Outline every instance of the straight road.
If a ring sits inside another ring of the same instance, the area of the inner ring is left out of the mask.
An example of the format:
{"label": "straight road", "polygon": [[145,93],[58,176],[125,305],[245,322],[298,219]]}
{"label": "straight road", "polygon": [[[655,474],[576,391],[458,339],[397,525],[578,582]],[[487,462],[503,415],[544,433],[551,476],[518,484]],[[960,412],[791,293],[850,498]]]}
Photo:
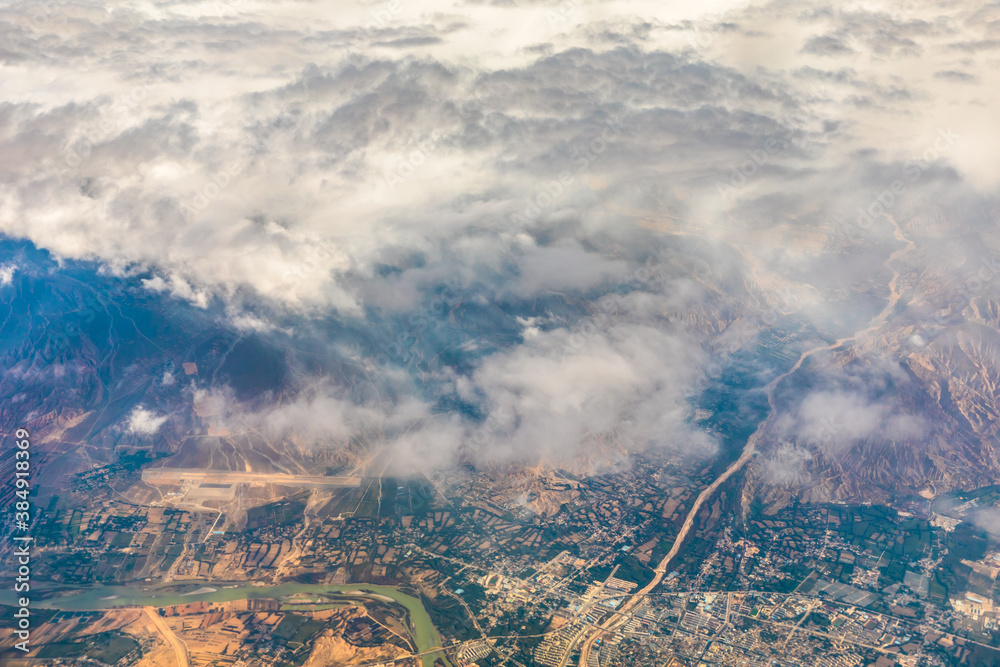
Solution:
{"label": "straight road", "polygon": [[142,609],[167,643],[173,648],[178,667],[190,667],[190,663],[186,646],[174,633],[159,614],[156,608],[147,606]]}

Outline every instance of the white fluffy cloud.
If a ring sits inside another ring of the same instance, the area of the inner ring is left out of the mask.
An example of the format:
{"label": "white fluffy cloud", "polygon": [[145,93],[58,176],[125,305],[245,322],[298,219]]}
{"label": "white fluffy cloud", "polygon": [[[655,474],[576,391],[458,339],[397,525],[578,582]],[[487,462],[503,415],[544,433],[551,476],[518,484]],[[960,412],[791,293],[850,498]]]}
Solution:
{"label": "white fluffy cloud", "polygon": [[491,412],[491,422],[502,436],[490,451],[492,455],[522,460],[541,454],[565,463],[576,456],[582,443],[607,443],[629,451],[657,445],[708,455],[714,452],[716,444],[703,433],[692,430],[687,422],[690,410],[684,393],[697,379],[701,360],[696,346],[678,336],[647,326],[617,324],[588,333],[561,329],[537,334],[509,353],[495,355],[484,362],[463,389],[469,398],[480,394]]}
{"label": "white fluffy cloud", "polygon": [[835,389],[813,391],[804,398],[793,415],[786,415],[778,426],[784,434],[793,434],[801,444],[834,456],[861,440],[872,438],[891,440],[915,440],[925,433],[926,425],[921,417],[905,413],[890,400],[873,400],[856,391]]}
{"label": "white fluffy cloud", "polygon": [[137,406],[129,415],[127,428],[131,432],[143,435],[150,435],[158,431],[161,426],[166,422],[168,416],[162,416],[141,406]]}
{"label": "white fluffy cloud", "polygon": [[[717,191],[771,137],[783,147],[738,191],[762,196],[789,181],[772,177],[794,168],[806,189],[824,187],[806,172],[821,168],[828,188],[845,161],[866,150],[885,160],[906,159],[931,147],[942,127],[968,138],[951,148],[946,160],[981,187],[1000,182],[994,162],[978,148],[996,135],[989,102],[999,89],[983,27],[996,10],[963,2],[946,10],[897,8],[872,2],[829,12],[734,1],[683,9],[642,2],[454,6],[450,3],[340,3],[335,21],[311,3],[212,2],[127,5],[58,4],[39,15],[26,3],[1,10],[15,28],[4,58],[5,94],[0,229],[66,256],[151,267],[156,274],[146,285],[204,305],[211,294],[230,298],[243,288],[299,308],[333,307],[351,313],[363,306],[356,283],[396,249],[437,253],[472,229],[512,232],[517,225],[556,227],[572,219],[583,223],[581,234],[619,237],[648,212],[637,184],[668,178],[697,224],[735,238],[751,231],[724,227]],[[555,247],[524,254],[521,292],[589,286],[620,269],[610,260]],[[568,182],[552,197],[544,190],[565,172]],[[609,142],[605,122],[613,117],[623,130]],[[542,200],[536,219],[511,220]],[[969,73],[969,79],[932,75],[941,71]]]}
{"label": "white fluffy cloud", "polygon": [[[0,107],[0,233],[28,239],[58,256],[96,260],[120,275],[138,276],[144,288],[206,308],[220,302],[231,326],[242,332],[295,332],[297,324],[331,316],[375,338],[428,337],[420,311],[446,285],[449,308],[494,306],[506,299],[543,304],[527,329],[501,342],[461,341],[462,349],[485,352],[427,372],[427,384],[446,384],[488,414],[487,434],[463,415],[434,413],[434,389],[400,387],[386,408],[331,390],[308,392],[253,417],[275,432],[343,438],[376,420],[397,425],[390,440],[404,452],[458,451],[469,438],[488,438],[496,456],[571,458],[583,444],[601,439],[631,447],[665,443],[710,452],[715,443],[687,426],[689,403],[715,336],[737,318],[755,333],[789,312],[841,326],[864,309],[843,297],[863,281],[882,290],[899,231],[854,226],[857,210],[878,200],[895,181],[917,171],[888,205],[895,216],[944,188],[957,199],[955,227],[985,224],[973,212],[996,195],[1000,169],[995,158],[998,82],[995,4],[969,1],[901,10],[892,2],[786,4],[730,0],[671,6],[649,1],[339,3],[335,14],[312,2],[250,0],[111,4],[84,1],[36,7],[28,1],[0,8],[12,38],[0,51],[5,95]],[[837,447],[884,427],[909,438],[921,425],[885,406],[839,390],[810,397],[790,419],[806,439],[831,420]],[[658,239],[686,248],[669,266],[645,267]],[[153,432],[166,419],[140,409],[129,418],[132,431]],[[831,251],[845,231],[866,240],[848,259]],[[578,320],[607,301],[615,291],[616,316]],[[385,334],[385,316],[411,322],[410,330]],[[561,312],[544,311],[553,294],[565,300]],[[929,225],[920,220],[906,229],[914,237]]]}

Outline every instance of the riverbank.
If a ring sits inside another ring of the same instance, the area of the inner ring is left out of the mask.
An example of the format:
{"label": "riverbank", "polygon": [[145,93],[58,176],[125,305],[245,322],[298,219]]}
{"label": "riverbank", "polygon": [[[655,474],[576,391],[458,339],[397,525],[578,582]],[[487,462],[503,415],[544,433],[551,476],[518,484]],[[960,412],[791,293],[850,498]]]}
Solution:
{"label": "riverbank", "polygon": [[[70,611],[97,611],[123,607],[162,607],[189,604],[195,602],[225,602],[246,599],[281,599],[298,595],[347,594],[371,594],[388,598],[403,606],[408,611],[410,632],[420,654],[444,645],[421,600],[390,586],[360,583],[352,584],[305,584],[291,583],[274,586],[255,586],[249,583],[192,581],[187,583],[197,588],[189,592],[181,592],[178,585],[122,586],[103,586],[71,587],[55,585],[33,584],[32,607]],[[435,658],[446,660],[443,651],[421,657],[423,667],[433,667]],[[10,605],[17,604],[13,591],[0,591],[0,603]]]}

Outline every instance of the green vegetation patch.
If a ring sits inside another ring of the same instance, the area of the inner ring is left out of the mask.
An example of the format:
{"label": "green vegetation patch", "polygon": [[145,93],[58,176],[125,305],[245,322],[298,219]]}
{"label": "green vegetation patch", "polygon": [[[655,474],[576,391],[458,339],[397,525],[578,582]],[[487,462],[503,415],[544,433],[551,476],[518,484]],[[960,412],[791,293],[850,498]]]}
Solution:
{"label": "green vegetation patch", "polygon": [[293,523],[303,520],[305,505],[299,501],[289,500],[264,505],[250,509],[247,513],[247,530],[253,530],[261,528]]}
{"label": "green vegetation patch", "polygon": [[46,659],[57,658],[88,658],[109,665],[113,665],[130,653],[139,648],[138,643],[128,636],[112,632],[89,636],[75,642],[60,642],[43,645],[37,657]]}

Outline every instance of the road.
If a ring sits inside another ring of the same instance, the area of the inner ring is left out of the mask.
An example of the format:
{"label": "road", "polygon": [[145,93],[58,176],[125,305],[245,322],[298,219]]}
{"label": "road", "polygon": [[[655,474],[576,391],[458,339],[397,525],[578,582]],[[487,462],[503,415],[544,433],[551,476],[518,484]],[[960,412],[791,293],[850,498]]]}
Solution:
{"label": "road", "polygon": [[793,626],[782,645],[782,650],[784,650],[795,633],[810,616],[812,612],[816,607],[818,605],[809,604],[806,611],[798,622]]}
{"label": "road", "polygon": [[[765,386],[770,412],[749,438],[739,458],[724,471],[710,486],[703,490],[694,503],[671,549],[656,568],[653,580],[625,604],[586,639],[581,650],[579,667],[588,667],[593,646],[599,638],[627,620],[627,614],[642,602],[645,597],[659,585],[669,564],[679,551],[692,527],[698,512],[719,487],[753,458],[758,441],[777,412],[774,396],[775,389],[781,381],[796,372],[809,357],[818,352],[832,350],[848,342],[860,339],[881,327],[886,321],[901,297],[903,290],[899,285],[899,271],[891,268],[892,276],[888,284],[890,294],[885,307],[870,321],[868,326],[850,336],[839,339],[830,344],[818,346],[802,353],[794,365],[787,371],[776,377]],[[896,239],[905,244],[903,248],[891,253],[884,263],[887,269],[897,259],[913,250],[915,245],[904,236],[895,219],[890,216]],[[567,648],[559,667],[564,666],[569,659],[573,646]]]}
{"label": "road", "polygon": [[[670,563],[679,552],[701,508],[717,489],[752,459],[755,453],[757,444],[776,413],[776,407],[774,403],[774,390],[780,382],[798,370],[807,358],[818,352],[834,349],[848,339],[839,339],[833,343],[816,347],[802,353],[794,365],[786,372],[776,377],[765,387],[770,409],[769,414],[748,439],[740,457],[727,468],[715,481],[701,492],[692,506],[670,550],[655,569],[655,576],[649,584],[638,592],[619,609],[619,613],[612,616],[588,637],[582,648],[579,666],[587,667],[591,651],[597,639],[625,621],[627,613],[637,606],[660,584]],[[567,650],[560,667],[568,660],[572,645]]]}
{"label": "road", "polygon": [[186,646],[172,631],[159,614],[156,608],[147,606],[143,607],[143,611],[152,622],[157,630],[167,643],[171,645],[174,651],[178,667],[190,667],[190,663]]}
{"label": "road", "polygon": [[[662,559],[655,570],[655,575],[651,582],[620,607],[617,614],[613,615],[591,634],[585,642],[581,651],[579,666],[586,667],[589,663],[590,654],[597,639],[625,621],[629,612],[637,606],[660,584],[670,563],[679,551],[687,535],[692,528],[698,512],[704,504],[722,484],[740,469],[753,457],[757,439],[763,431],[765,421],[749,439],[739,459],[732,464],[709,486],[701,492],[692,507],[668,554]],[[565,665],[569,658],[572,647],[570,646],[560,665]]]}

